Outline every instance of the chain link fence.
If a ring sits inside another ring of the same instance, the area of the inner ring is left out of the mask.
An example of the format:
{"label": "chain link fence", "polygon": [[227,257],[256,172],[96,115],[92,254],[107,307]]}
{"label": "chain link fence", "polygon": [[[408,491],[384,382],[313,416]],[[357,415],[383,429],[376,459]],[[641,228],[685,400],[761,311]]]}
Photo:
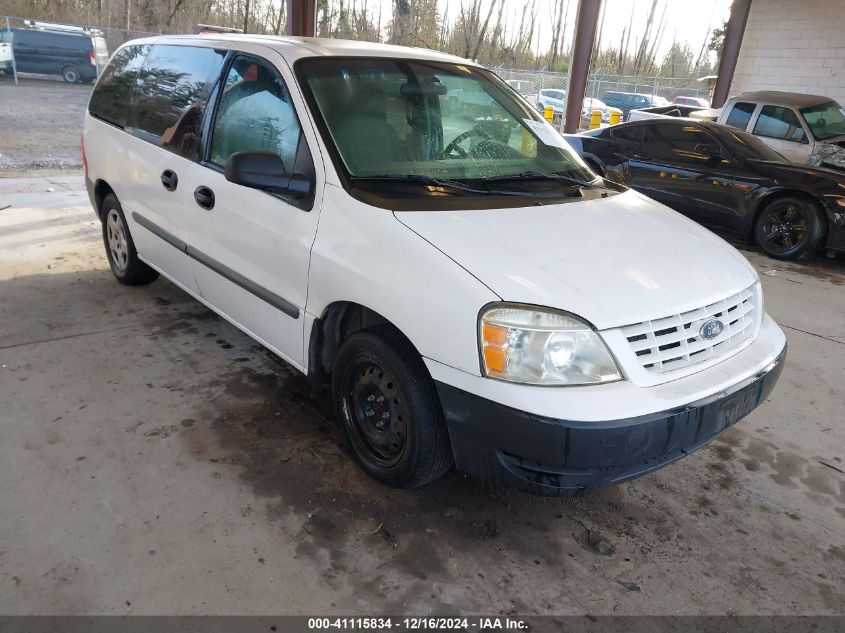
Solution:
{"label": "chain link fence", "polygon": [[[701,98],[710,101],[710,91],[706,81],[700,81],[694,77],[659,77],[599,74],[595,73],[588,77],[585,96],[603,101],[606,93],[612,91],[644,94],[662,97],[670,101],[679,96]],[[540,90],[550,89],[566,91],[568,84],[568,73],[539,70],[524,70],[507,68],[491,67],[501,78],[511,84],[524,96],[536,98]]]}

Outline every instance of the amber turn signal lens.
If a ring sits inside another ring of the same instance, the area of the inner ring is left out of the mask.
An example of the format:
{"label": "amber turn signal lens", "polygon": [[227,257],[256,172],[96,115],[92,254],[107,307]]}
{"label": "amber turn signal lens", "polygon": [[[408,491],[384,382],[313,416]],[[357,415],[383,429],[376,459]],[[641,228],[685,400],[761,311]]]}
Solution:
{"label": "amber turn signal lens", "polygon": [[482,348],[486,367],[490,371],[499,373],[503,372],[505,365],[507,334],[507,328],[497,325],[486,323],[482,325]]}

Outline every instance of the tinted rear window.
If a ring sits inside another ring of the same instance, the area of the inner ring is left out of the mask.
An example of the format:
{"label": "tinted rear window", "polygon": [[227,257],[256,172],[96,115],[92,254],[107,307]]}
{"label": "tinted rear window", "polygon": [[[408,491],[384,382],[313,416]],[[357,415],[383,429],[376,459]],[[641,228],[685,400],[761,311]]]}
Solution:
{"label": "tinted rear window", "polygon": [[640,125],[636,125],[632,126],[628,126],[612,127],[610,133],[612,138],[614,139],[638,143],[642,141],[643,137],[643,132],[644,126]]}
{"label": "tinted rear window", "polygon": [[127,113],[135,81],[149,49],[148,44],[139,46],[128,46],[119,50],[114,56],[104,71],[92,94],[89,104],[89,112],[93,116],[123,128],[127,122]]}
{"label": "tinted rear window", "polygon": [[744,102],[737,102],[732,108],[725,122],[728,126],[743,130],[747,128],[748,123],[757,104]]}
{"label": "tinted rear window", "polygon": [[779,106],[767,105],[762,108],[754,129],[755,135],[798,142],[805,141],[805,132],[795,112],[788,108]]}
{"label": "tinted rear window", "polygon": [[131,104],[129,119],[127,125],[141,137],[187,158],[196,158],[203,114],[209,94],[219,76],[226,52],[209,48],[163,45],[155,45],[151,49],[139,74]]}

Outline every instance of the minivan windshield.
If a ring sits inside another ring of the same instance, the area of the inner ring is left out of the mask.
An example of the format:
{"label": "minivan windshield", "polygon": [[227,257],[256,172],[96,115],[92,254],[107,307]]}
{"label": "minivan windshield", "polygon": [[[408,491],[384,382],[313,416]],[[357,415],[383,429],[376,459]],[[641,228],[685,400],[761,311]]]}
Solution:
{"label": "minivan windshield", "polygon": [[[552,188],[592,182],[595,178],[559,134],[503,82],[484,69],[457,64],[382,58],[312,58],[300,61],[297,70],[312,109],[323,124],[327,143],[333,144],[347,177],[353,181],[381,178],[418,184],[436,180],[462,185],[460,195],[496,195],[505,187],[519,190],[520,195],[538,195]],[[488,184],[496,182],[495,192]]]}
{"label": "minivan windshield", "polygon": [[820,140],[826,140],[841,135],[845,135],[845,108],[835,101],[830,101],[819,105],[801,109],[801,112],[810,128],[815,139]]}

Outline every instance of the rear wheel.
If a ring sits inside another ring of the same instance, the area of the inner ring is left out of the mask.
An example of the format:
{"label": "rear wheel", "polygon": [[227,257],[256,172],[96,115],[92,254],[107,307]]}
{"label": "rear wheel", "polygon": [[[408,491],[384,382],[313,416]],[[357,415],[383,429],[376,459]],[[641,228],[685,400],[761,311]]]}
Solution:
{"label": "rear wheel", "polygon": [[761,250],[771,257],[778,259],[803,259],[816,250],[824,237],[824,221],[821,209],[813,202],[803,198],[790,196],[778,199],[768,204],[761,212],[755,222],[754,229],[754,238]]}
{"label": "rear wheel", "polygon": [[74,66],[67,65],[62,70],[62,76],[64,81],[68,83],[76,83],[80,81],[80,75],[78,69]]}
{"label": "rear wheel", "polygon": [[418,354],[391,327],[380,327],[357,332],[345,341],[338,352],[333,368],[332,387],[335,411],[351,450],[362,468],[374,478],[393,487],[412,488],[421,486],[440,477],[452,466],[452,455],[444,420],[433,382]]}
{"label": "rear wheel", "polygon": [[120,204],[114,193],[105,197],[101,206],[102,229],[105,248],[110,267],[116,279],[121,283],[128,285],[143,285],[154,281],[159,273],[139,259]]}

